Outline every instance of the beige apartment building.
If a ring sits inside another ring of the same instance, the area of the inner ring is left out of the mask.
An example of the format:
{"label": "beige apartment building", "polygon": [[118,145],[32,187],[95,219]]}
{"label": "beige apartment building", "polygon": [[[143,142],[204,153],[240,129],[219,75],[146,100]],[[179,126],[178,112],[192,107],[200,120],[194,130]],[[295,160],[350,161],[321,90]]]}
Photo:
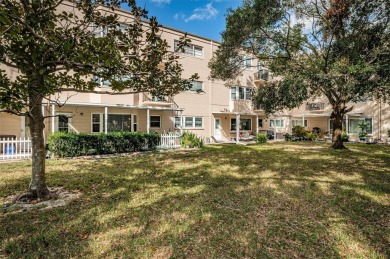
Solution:
{"label": "beige apartment building", "polygon": [[[55,97],[64,104],[61,108],[55,103],[47,103],[44,109],[45,115],[57,115],[46,120],[45,135],[57,131],[95,133],[118,131],[145,132],[171,132],[190,131],[211,141],[230,141],[235,139],[245,132],[254,135],[259,132],[273,132],[276,138],[282,139],[284,133],[290,133],[293,125],[303,125],[309,130],[317,128],[324,132],[331,132],[332,125],[329,117],[332,110],[325,99],[309,100],[300,107],[290,111],[286,110],[267,117],[261,109],[253,106],[251,100],[253,89],[260,86],[272,77],[266,68],[261,67],[256,59],[249,57],[244,57],[242,76],[236,79],[232,86],[227,86],[225,81],[209,80],[210,71],[208,64],[218,46],[218,42],[197,35],[187,34],[192,43],[180,54],[180,61],[184,68],[183,77],[187,78],[195,73],[199,73],[199,78],[189,91],[182,92],[172,97],[154,97],[147,93],[141,93],[129,95],[113,95],[89,93],[60,93]],[[352,140],[358,140],[358,125],[363,121],[370,124],[369,138],[387,140],[387,132],[390,128],[390,105],[378,101],[366,100],[359,103],[353,104],[354,108],[345,118],[345,127]],[[0,137],[29,137],[26,118],[0,113]],[[175,50],[175,42],[186,32],[163,26],[162,38],[166,39],[173,53]],[[116,10],[125,28],[126,22],[132,20],[131,13],[123,10]],[[17,70],[6,67],[0,67],[6,70],[12,79],[17,75]],[[100,82],[102,91],[109,89],[109,82]],[[62,8],[70,8],[65,4]],[[237,125],[241,128],[237,132]]]}

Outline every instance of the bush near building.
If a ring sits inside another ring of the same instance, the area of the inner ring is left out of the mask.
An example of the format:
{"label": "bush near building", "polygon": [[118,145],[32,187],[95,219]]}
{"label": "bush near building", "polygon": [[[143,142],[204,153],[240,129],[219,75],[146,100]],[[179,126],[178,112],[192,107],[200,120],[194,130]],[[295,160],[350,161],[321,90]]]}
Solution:
{"label": "bush near building", "polygon": [[49,151],[56,157],[73,157],[85,155],[95,155],[132,152],[151,150],[156,150],[160,138],[158,134],[154,133],[126,132],[116,132],[105,134],[90,134],[80,133],[80,134],[60,132],[55,132],[49,136]]}

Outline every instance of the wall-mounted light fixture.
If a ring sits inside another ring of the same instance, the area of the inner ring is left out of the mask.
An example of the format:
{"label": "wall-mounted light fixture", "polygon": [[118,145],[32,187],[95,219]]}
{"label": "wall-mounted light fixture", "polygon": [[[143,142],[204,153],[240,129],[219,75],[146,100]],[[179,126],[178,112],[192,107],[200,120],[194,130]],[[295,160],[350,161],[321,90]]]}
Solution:
{"label": "wall-mounted light fixture", "polygon": [[83,114],[81,111],[80,116],[84,116],[84,112]]}

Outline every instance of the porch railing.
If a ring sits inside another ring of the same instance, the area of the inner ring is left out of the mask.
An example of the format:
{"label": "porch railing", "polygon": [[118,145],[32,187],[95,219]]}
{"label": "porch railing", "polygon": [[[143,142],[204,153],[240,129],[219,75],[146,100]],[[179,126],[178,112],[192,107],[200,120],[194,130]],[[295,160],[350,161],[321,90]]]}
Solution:
{"label": "porch railing", "polygon": [[0,139],[0,160],[20,159],[27,158],[31,158],[32,153],[32,149],[31,140],[28,138],[4,138]]}
{"label": "porch railing", "polygon": [[181,135],[178,134],[174,132],[169,132],[171,133],[161,134],[160,137],[160,142],[158,146],[158,149],[172,149],[179,148],[181,147],[180,142]]}

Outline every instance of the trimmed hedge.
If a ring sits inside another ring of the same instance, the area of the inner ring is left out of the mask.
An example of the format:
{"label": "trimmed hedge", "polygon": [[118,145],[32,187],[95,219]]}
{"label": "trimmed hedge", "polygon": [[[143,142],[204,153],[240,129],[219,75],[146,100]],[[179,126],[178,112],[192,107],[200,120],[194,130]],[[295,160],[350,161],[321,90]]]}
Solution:
{"label": "trimmed hedge", "polygon": [[95,155],[132,152],[152,150],[156,150],[158,144],[160,139],[159,135],[155,133],[127,132],[116,132],[105,134],[88,134],[82,133],[78,134],[72,133],[56,132],[49,135],[48,142],[49,140],[49,149],[52,154],[57,157],[73,157],[85,155]]}

